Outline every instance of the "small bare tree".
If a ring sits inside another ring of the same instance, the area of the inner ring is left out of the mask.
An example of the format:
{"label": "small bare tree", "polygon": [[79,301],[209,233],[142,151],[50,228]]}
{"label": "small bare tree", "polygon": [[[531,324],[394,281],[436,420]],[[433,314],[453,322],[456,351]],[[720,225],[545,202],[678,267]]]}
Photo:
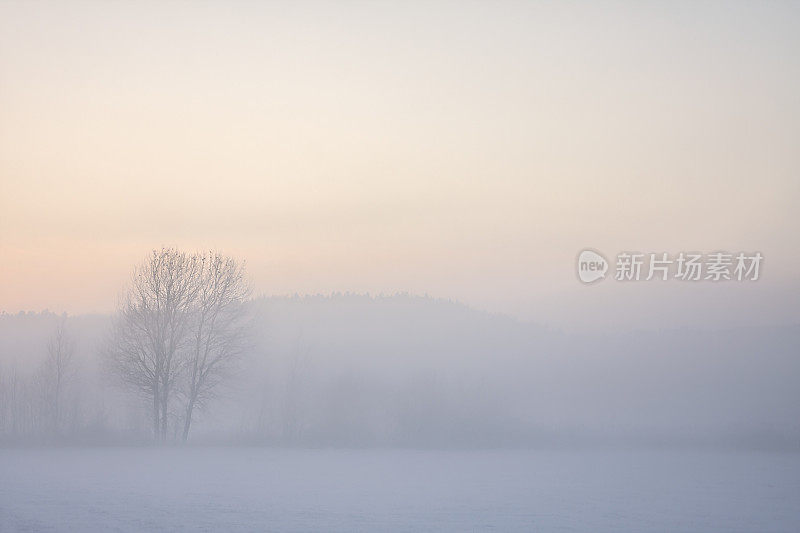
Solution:
{"label": "small bare tree", "polygon": [[186,407],[182,440],[187,441],[195,409],[204,407],[207,401],[215,397],[220,383],[229,377],[247,342],[249,325],[246,315],[246,302],[250,295],[250,288],[245,276],[244,265],[232,258],[211,252],[200,259],[200,282],[194,313],[192,346],[188,356],[186,372]]}
{"label": "small bare tree", "polygon": [[8,410],[10,405],[8,389],[2,365],[0,363],[0,438],[6,435],[7,428]]}
{"label": "small bare tree", "polygon": [[41,390],[45,417],[48,421],[51,432],[56,433],[60,432],[63,413],[63,405],[65,390],[74,373],[73,357],[75,349],[75,342],[66,330],[66,314],[60,318],[56,329],[49,339],[47,345],[47,355],[40,370]]}
{"label": "small bare tree", "polygon": [[302,389],[302,383],[305,379],[312,359],[312,344],[304,340],[304,333],[302,328],[296,337],[290,360],[285,383],[283,403],[282,437],[285,442],[294,442],[300,438],[304,429],[303,424],[301,395]]}

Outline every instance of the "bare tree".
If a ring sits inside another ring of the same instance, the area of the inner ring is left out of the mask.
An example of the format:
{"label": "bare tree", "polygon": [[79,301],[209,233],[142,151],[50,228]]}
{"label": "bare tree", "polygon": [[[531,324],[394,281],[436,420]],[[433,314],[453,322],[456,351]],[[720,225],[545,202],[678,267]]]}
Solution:
{"label": "bare tree", "polygon": [[11,421],[11,434],[16,437],[30,437],[42,428],[41,405],[41,399],[36,386],[36,375],[21,374],[15,362],[12,366],[8,384],[8,398]]}
{"label": "bare tree", "polygon": [[301,398],[302,384],[311,361],[311,356],[313,345],[304,339],[304,332],[301,328],[295,340],[287,372],[283,398],[282,435],[284,442],[294,442],[302,436],[303,427]]}
{"label": "bare tree", "polygon": [[7,429],[7,421],[9,417],[8,413],[10,402],[8,387],[3,370],[2,364],[0,364],[0,437],[5,436]]}
{"label": "bare tree", "polygon": [[186,385],[186,407],[182,440],[187,441],[195,409],[204,407],[206,402],[216,395],[219,384],[230,375],[247,342],[249,325],[246,315],[246,302],[250,295],[250,288],[245,276],[244,265],[232,258],[211,251],[200,260],[200,282],[194,314],[192,347],[187,360]]}
{"label": "bare tree", "polygon": [[75,349],[75,342],[66,330],[66,314],[60,318],[55,330],[47,342],[47,355],[40,370],[40,381],[44,412],[52,433],[58,433],[61,428],[65,390],[74,373],[73,357]]}
{"label": "bare tree", "polygon": [[175,401],[178,391],[182,392],[187,404],[181,409],[184,425],[181,435],[184,441],[188,436],[194,411],[214,395],[218,385],[229,373],[244,346],[245,336],[244,303],[250,295],[242,264],[219,254],[187,254],[174,249],[164,248],[154,252],[134,273],[131,285],[121,304],[109,339],[107,358],[115,374],[127,385],[148,399],[152,406],[153,432],[156,440],[166,441],[169,424],[177,433],[177,420],[170,408],[170,400]]}
{"label": "bare tree", "polygon": [[152,403],[153,431],[156,440],[166,441],[171,393],[181,367],[180,352],[185,346],[192,321],[192,314],[200,284],[201,265],[197,257],[167,247],[153,252],[146,262],[135,269],[130,287],[122,302],[116,318],[107,352],[112,367],[124,383],[150,399]]}

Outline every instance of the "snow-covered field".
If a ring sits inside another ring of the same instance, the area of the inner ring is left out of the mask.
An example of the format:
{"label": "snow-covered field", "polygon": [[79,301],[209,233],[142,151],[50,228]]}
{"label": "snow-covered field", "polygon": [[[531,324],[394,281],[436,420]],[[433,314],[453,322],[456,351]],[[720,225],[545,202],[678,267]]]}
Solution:
{"label": "snow-covered field", "polygon": [[128,449],[76,449],[0,450],[0,531],[457,531],[480,530],[511,531],[658,531],[737,532],[800,531],[800,454],[760,453],[639,451],[631,452],[523,451],[280,450],[252,448]]}

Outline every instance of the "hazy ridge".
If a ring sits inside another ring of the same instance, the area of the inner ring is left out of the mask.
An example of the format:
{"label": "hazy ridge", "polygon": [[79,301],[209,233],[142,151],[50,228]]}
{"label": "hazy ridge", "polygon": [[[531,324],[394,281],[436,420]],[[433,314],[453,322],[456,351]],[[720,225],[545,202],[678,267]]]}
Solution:
{"label": "hazy ridge", "polygon": [[[199,418],[195,442],[240,442],[292,446],[402,446],[453,447],[540,446],[590,443],[599,444],[689,445],[797,449],[800,444],[800,355],[800,326],[722,330],[674,330],[595,334],[569,334],[472,309],[454,302],[407,295],[380,297],[339,295],[271,297],[254,300],[255,332],[251,349],[220,403]],[[78,367],[72,399],[76,440],[125,442],[147,437],[148,424],[137,399],[120,393],[103,371],[97,354],[111,317],[89,314],[68,319],[78,345]],[[58,316],[51,313],[0,314],[0,380],[34,373]],[[6,393],[3,413],[5,441],[9,440],[9,402]]]}

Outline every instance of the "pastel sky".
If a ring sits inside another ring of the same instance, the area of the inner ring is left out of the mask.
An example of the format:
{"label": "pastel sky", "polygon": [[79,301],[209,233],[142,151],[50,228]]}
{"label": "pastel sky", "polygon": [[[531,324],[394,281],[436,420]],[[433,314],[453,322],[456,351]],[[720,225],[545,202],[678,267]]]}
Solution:
{"label": "pastel sky", "polygon": [[[559,327],[772,324],[798,321],[800,156],[800,8],[788,3],[447,3],[363,2],[269,3],[221,2],[2,2],[0,12],[0,310],[112,311],[134,265],[154,247],[216,248],[246,260],[256,291],[265,294],[352,292],[429,294]],[[575,276],[575,255],[586,246],[605,252],[761,251],[765,258],[762,279],[752,284],[619,283],[608,279],[594,286],[582,286]]]}

